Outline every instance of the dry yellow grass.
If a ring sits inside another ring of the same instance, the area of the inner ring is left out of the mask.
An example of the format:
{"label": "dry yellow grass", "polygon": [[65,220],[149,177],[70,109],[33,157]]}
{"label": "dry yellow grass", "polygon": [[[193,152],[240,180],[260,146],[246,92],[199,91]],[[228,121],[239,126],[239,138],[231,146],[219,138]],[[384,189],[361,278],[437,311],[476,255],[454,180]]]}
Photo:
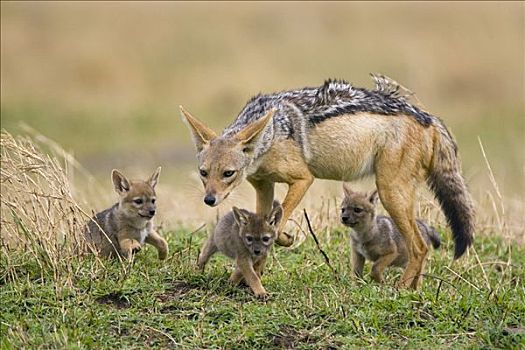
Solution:
{"label": "dry yellow grass", "polygon": [[0,160],[1,170],[0,182],[1,186],[0,200],[1,204],[0,253],[2,257],[2,278],[6,281],[14,281],[19,279],[18,273],[24,273],[26,264],[38,264],[40,271],[51,271],[58,290],[63,286],[71,286],[74,278],[73,264],[89,251],[83,236],[84,226],[91,216],[81,206],[75,195],[69,172],[72,158],[67,153],[56,154],[51,151],[44,152],[41,144],[30,138],[20,136],[14,137],[3,130],[0,136],[1,156]]}

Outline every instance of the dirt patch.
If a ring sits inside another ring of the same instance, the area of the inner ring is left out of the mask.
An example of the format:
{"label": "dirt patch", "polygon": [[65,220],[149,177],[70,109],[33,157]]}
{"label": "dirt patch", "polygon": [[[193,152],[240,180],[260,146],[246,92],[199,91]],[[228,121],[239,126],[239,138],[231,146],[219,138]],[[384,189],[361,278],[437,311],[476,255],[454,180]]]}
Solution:
{"label": "dirt patch", "polygon": [[118,292],[114,292],[107,294],[97,298],[96,300],[99,304],[103,304],[113,306],[119,309],[129,308],[131,304],[128,299]]}
{"label": "dirt patch", "polygon": [[289,326],[283,326],[280,331],[273,339],[273,346],[284,349],[293,349],[305,344],[315,345],[315,348],[334,350],[341,348],[342,344],[339,342],[334,340],[329,337],[322,337],[312,334],[308,329],[298,330]]}
{"label": "dirt patch", "polygon": [[525,326],[510,326],[503,329],[503,335],[507,336],[508,335],[525,335]]}
{"label": "dirt patch", "polygon": [[182,281],[177,281],[169,288],[163,293],[158,295],[156,298],[162,302],[167,302],[178,299],[185,295],[192,290],[200,289],[200,286],[195,284],[189,283]]}
{"label": "dirt patch", "polygon": [[296,347],[301,344],[312,344],[317,342],[315,338],[310,334],[306,331],[299,331],[291,327],[284,326],[286,327],[281,328],[280,333],[273,338],[273,344],[278,347],[286,349],[292,349]]}

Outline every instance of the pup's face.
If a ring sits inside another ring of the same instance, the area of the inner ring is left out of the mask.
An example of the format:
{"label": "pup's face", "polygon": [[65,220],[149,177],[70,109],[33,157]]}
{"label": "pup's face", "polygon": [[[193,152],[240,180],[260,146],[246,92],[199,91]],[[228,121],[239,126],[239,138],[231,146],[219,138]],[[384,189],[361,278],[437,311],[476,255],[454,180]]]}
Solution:
{"label": "pup's face", "polygon": [[370,193],[354,192],[346,186],[344,188],[344,198],[341,207],[341,222],[346,226],[353,228],[361,228],[369,226],[375,218],[375,211],[378,198],[377,195],[377,190]]}
{"label": "pup's face", "polygon": [[269,215],[265,216],[261,216],[250,212],[243,209],[233,208],[234,216],[239,226],[239,234],[246,248],[253,257],[266,256],[271,248],[272,245],[277,237],[277,228],[282,217],[282,208],[280,205],[275,207]]}
{"label": "pup's face", "polygon": [[150,179],[143,181],[139,180],[133,181],[128,180],[118,170],[113,170],[112,177],[116,192],[119,194],[119,201],[120,209],[124,214],[127,217],[135,221],[140,221],[145,222],[151,220],[156,213],[156,198],[155,187],[157,183],[160,172],[160,166]]}

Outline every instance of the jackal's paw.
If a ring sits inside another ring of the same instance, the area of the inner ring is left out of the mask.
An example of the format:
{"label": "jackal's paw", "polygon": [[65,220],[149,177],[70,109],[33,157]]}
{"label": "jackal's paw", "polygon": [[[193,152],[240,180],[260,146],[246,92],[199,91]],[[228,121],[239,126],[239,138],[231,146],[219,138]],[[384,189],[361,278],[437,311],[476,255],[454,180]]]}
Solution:
{"label": "jackal's paw", "polygon": [[269,299],[269,297],[268,293],[264,290],[263,291],[255,292],[254,293],[257,299],[259,299],[265,301]]}
{"label": "jackal's paw", "polygon": [[133,255],[134,254],[140,251],[142,247],[141,246],[139,242],[135,241],[134,241],[130,244],[129,249]]}
{"label": "jackal's paw", "polygon": [[280,232],[278,237],[276,241],[277,244],[284,247],[290,247],[294,242],[294,236],[291,235],[285,232]]}
{"label": "jackal's paw", "polygon": [[381,275],[377,275],[373,274],[371,276],[373,280],[377,283],[382,284],[384,283],[383,277]]}
{"label": "jackal's paw", "polygon": [[405,279],[404,280],[403,275],[400,280],[396,283],[396,287],[399,289],[408,289],[412,287],[411,285],[412,283],[412,279]]}
{"label": "jackal's paw", "polygon": [[169,251],[167,247],[164,249],[162,249],[158,251],[158,258],[161,260],[165,260],[167,257]]}

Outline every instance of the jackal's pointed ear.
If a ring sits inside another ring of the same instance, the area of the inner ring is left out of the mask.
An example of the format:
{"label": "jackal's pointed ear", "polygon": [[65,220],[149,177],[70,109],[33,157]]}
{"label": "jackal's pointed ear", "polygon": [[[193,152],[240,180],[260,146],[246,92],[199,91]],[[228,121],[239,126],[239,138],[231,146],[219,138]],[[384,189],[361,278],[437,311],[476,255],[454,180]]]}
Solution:
{"label": "jackal's pointed ear", "polygon": [[181,113],[182,118],[189,127],[192,134],[193,140],[199,153],[203,149],[205,145],[209,144],[212,140],[216,138],[217,136],[215,132],[200,121],[194,117],[189,113],[181,106],[179,106]]}
{"label": "jackal's pointed ear", "polygon": [[247,212],[243,209],[240,209],[236,207],[232,207],[234,218],[238,225],[241,226],[246,225],[248,222]]}
{"label": "jackal's pointed ear", "polygon": [[159,166],[156,170],[151,176],[148,180],[147,183],[153,188],[155,188],[158,182],[159,176],[161,171],[161,167]]}
{"label": "jackal's pointed ear", "polygon": [[378,193],[377,189],[376,189],[371,192],[370,193],[368,198],[371,204],[372,203],[373,205],[377,205],[378,199]]}
{"label": "jackal's pointed ear", "polygon": [[115,189],[118,194],[122,194],[130,190],[130,184],[128,180],[122,173],[115,169],[112,172],[112,179],[114,186]]}
{"label": "jackal's pointed ear", "polygon": [[354,193],[350,187],[348,183],[343,183],[343,189],[345,196],[349,196],[353,193]]}
{"label": "jackal's pointed ear", "polygon": [[271,121],[276,110],[277,109],[273,108],[263,117],[250,124],[236,134],[235,138],[242,144],[244,152],[248,153],[252,152],[263,131],[270,121]]}
{"label": "jackal's pointed ear", "polygon": [[274,201],[272,211],[268,214],[267,219],[268,224],[272,226],[276,227],[280,224],[283,214],[283,209],[281,205],[276,201]]}

